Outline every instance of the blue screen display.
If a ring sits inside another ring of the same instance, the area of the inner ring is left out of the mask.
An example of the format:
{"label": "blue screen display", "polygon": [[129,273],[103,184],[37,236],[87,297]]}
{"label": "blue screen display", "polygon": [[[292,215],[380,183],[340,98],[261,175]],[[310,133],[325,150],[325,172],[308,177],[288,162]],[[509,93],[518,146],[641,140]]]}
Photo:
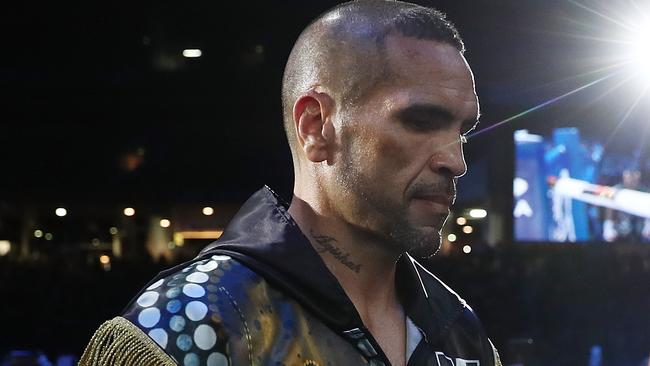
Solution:
{"label": "blue screen display", "polygon": [[643,158],[642,149],[632,147],[628,149],[610,149],[606,141],[583,137],[577,127],[556,128],[549,134],[535,134],[525,130],[516,131],[514,136],[516,161],[513,188],[514,201],[513,214],[515,240],[525,242],[619,242],[650,243],[650,190],[648,186],[650,175],[650,162]]}

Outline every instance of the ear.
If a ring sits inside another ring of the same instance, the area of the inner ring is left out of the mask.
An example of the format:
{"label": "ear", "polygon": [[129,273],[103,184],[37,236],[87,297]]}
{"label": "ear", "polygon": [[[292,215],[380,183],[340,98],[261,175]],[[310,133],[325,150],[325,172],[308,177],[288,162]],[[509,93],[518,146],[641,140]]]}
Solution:
{"label": "ear", "polygon": [[329,159],[334,138],[334,133],[332,124],[330,119],[332,114],[333,104],[333,100],[328,94],[311,91],[297,98],[292,112],[295,125],[297,139],[305,154],[308,160],[314,162],[322,162]]}

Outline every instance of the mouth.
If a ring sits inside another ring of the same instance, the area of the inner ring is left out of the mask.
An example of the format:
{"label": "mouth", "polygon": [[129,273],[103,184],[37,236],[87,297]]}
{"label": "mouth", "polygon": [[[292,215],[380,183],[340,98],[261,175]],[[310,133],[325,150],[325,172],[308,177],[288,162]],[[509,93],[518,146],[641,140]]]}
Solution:
{"label": "mouth", "polygon": [[418,183],[410,187],[410,199],[412,212],[415,216],[412,217],[417,221],[428,225],[439,226],[439,224],[444,223],[450,212],[450,208],[454,204],[456,191],[454,182],[441,182],[432,184],[422,183]]}
{"label": "mouth", "polygon": [[452,203],[452,199],[450,197],[442,195],[428,195],[426,196],[418,196],[413,198],[414,207],[428,218],[427,221],[432,221],[438,224],[446,218],[450,211],[450,207]]}
{"label": "mouth", "polygon": [[412,196],[412,199],[426,202],[432,204],[443,207],[447,210],[454,204],[455,198],[455,194],[454,190],[432,190],[428,192],[418,192]]}
{"label": "mouth", "polygon": [[448,210],[453,204],[454,200],[452,195],[436,194],[429,195],[417,195],[414,199],[432,203],[444,207]]}

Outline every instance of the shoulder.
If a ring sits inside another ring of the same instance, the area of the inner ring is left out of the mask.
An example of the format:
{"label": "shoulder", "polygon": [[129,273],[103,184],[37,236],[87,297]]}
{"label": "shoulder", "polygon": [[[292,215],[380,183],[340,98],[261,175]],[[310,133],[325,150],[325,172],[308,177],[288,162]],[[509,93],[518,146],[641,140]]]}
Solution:
{"label": "shoulder", "polygon": [[152,364],[164,366],[173,366],[178,363],[169,355],[162,351],[158,345],[140,329],[127,320],[121,317],[117,317],[102,324],[93,335],[79,361],[79,366],[133,366],[147,364]]}
{"label": "shoulder", "polygon": [[[218,255],[210,255],[183,264],[161,273],[148,284],[134,298],[127,307],[122,316],[140,329],[168,354],[179,362],[187,364],[204,364],[212,359],[227,359],[232,348],[232,341],[240,339],[245,336],[241,330],[241,315],[237,303],[244,295],[246,289],[261,281],[260,277],[246,267],[228,256]],[[188,358],[189,363],[183,360]]]}

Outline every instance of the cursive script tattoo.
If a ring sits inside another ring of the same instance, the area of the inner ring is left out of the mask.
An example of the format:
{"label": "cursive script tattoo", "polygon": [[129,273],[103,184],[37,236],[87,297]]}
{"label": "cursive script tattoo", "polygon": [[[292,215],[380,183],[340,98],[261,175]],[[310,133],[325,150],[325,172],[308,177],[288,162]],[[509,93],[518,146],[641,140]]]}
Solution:
{"label": "cursive script tattoo", "polygon": [[361,269],[362,265],[354,262],[349,259],[350,254],[342,252],[342,250],[333,244],[338,242],[335,238],[329,236],[323,235],[318,235],[313,232],[313,230],[310,230],[310,234],[315,241],[318,246],[317,250],[318,254],[326,252],[331,254],[336,259],[345,266],[357,273],[359,273]]}

